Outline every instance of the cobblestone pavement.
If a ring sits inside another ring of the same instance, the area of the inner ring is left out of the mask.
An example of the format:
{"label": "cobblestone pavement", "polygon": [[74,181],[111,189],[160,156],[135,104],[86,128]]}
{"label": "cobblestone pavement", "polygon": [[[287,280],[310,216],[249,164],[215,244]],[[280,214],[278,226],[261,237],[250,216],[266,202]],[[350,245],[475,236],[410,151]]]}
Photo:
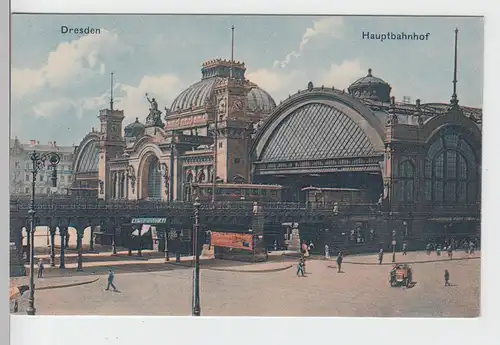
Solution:
{"label": "cobblestone pavement", "polygon": [[[201,270],[201,300],[202,316],[320,316],[405,317],[474,317],[479,315],[480,273],[480,259],[467,259],[466,253],[456,253],[455,257],[465,259],[413,264],[415,286],[411,288],[390,288],[388,281],[390,265],[344,264],[344,273],[337,273],[334,261],[310,260],[306,264],[307,278],[297,277],[295,267],[283,271],[268,273],[213,271],[208,269]],[[37,291],[36,298],[37,314],[45,315],[191,315],[192,269],[184,268],[146,273],[116,273],[115,284],[120,291],[104,291],[106,279],[102,279],[92,284],[62,289]],[[349,257],[346,261],[368,262],[376,260],[376,255]],[[431,258],[423,253],[408,253],[408,260],[421,261]],[[449,269],[451,286],[444,287],[444,269]],[[276,266],[276,262],[257,264],[262,268]],[[71,278],[50,278],[62,282]],[[389,253],[384,261],[391,261]]]}

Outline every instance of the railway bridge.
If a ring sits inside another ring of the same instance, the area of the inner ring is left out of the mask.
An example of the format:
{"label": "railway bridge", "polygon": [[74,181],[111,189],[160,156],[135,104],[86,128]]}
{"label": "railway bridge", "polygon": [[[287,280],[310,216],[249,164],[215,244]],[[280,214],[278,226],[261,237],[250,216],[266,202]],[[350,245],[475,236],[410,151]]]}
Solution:
{"label": "railway bridge", "polygon": [[[352,245],[363,244],[369,241],[374,245],[389,244],[393,241],[396,233],[398,242],[415,239],[421,240],[425,235],[425,223],[439,216],[445,225],[441,231],[448,231],[450,223],[468,221],[464,218],[470,213],[459,207],[447,207],[441,206],[418,208],[403,205],[389,208],[376,204],[316,204],[281,202],[218,201],[214,202],[201,202],[199,220],[202,231],[252,232],[262,236],[267,246],[275,244],[296,247],[300,241],[313,241],[318,247],[324,244]],[[153,222],[158,233],[184,233],[189,240],[194,218],[194,207],[192,202],[177,201],[107,200],[69,196],[55,196],[51,197],[37,197],[35,201],[35,226],[49,226],[51,236],[55,236],[56,228],[62,237],[69,226],[77,229],[78,238],[82,236],[84,231],[94,231],[98,226],[100,234],[116,241],[116,234],[129,233],[140,228],[141,223]],[[28,197],[12,195],[10,201],[10,239],[20,249],[22,242],[22,227],[29,229],[31,201]],[[475,212],[479,213],[479,208],[471,215],[476,221]],[[91,234],[91,242],[95,236]]]}

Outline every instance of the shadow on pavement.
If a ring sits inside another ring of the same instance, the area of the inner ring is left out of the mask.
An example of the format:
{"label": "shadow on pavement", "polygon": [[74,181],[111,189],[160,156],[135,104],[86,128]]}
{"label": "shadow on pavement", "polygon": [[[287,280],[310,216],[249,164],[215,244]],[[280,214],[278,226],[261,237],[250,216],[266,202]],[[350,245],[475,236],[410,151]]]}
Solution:
{"label": "shadow on pavement", "polygon": [[[157,272],[192,269],[193,265],[192,261],[186,261],[178,263],[174,261],[166,262],[158,262],[130,263],[113,265],[113,262],[105,262],[100,266],[90,266],[86,267],[83,263],[83,271],[78,272],[75,268],[60,269],[56,267],[46,268],[44,272],[44,279],[58,278],[63,277],[72,277],[94,275],[107,275],[109,269],[112,268],[115,274],[134,273]],[[223,260],[211,259],[200,261],[200,269],[207,269],[222,270],[228,267],[239,267],[251,265],[255,266],[256,270],[248,270],[248,273],[257,272],[261,263],[254,263]],[[247,272],[242,270],[230,270],[236,272]],[[284,268],[272,269],[270,271],[286,269]],[[277,262],[275,260],[266,262]]]}

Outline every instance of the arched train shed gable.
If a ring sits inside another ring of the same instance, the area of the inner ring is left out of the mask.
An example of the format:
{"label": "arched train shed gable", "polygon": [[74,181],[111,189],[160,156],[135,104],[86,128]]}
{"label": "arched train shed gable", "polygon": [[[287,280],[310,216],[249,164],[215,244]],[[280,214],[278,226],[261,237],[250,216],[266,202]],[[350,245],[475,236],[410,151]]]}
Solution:
{"label": "arched train shed gable", "polygon": [[[469,118],[457,112],[452,112],[433,117],[426,121],[422,129],[421,134],[426,139],[426,143],[430,145],[442,128],[452,125],[461,128],[461,133],[473,147],[474,151],[481,152],[482,144],[482,134],[477,124]],[[481,160],[480,153],[477,158]]]}
{"label": "arched train shed gable", "polygon": [[319,90],[315,89],[311,91],[304,91],[294,96],[280,105],[267,120],[257,136],[252,149],[252,157],[257,161],[263,162],[334,158],[341,157],[372,156],[380,154],[384,151],[383,135],[384,137],[384,129],[382,124],[371,111],[358,101],[343,93],[332,90]]}
{"label": "arched train shed gable", "polygon": [[85,173],[98,172],[99,156],[100,152],[99,145],[99,133],[93,132],[87,135],[82,141],[78,147],[76,154],[76,158],[73,164],[73,171],[78,174],[79,173]]}

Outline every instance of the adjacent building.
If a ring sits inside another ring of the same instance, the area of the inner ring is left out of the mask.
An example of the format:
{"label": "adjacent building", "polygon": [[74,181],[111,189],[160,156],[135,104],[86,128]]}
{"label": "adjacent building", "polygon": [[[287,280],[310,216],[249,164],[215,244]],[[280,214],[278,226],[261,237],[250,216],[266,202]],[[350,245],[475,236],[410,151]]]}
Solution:
{"label": "adjacent building", "polygon": [[46,144],[42,144],[38,141],[31,139],[29,143],[23,144],[17,137],[10,140],[10,154],[9,158],[10,178],[10,193],[19,195],[24,194],[28,195],[32,193],[32,174],[33,164],[30,158],[30,154],[34,151],[41,153],[51,152],[55,152],[59,154],[61,160],[57,168],[58,177],[57,184],[57,190],[53,192],[52,187],[51,172],[47,169],[43,169],[39,171],[36,177],[35,195],[49,195],[53,193],[60,194],[67,194],[69,189],[73,182],[73,170],[72,172],[74,146],[59,146],[56,141],[50,142]]}

